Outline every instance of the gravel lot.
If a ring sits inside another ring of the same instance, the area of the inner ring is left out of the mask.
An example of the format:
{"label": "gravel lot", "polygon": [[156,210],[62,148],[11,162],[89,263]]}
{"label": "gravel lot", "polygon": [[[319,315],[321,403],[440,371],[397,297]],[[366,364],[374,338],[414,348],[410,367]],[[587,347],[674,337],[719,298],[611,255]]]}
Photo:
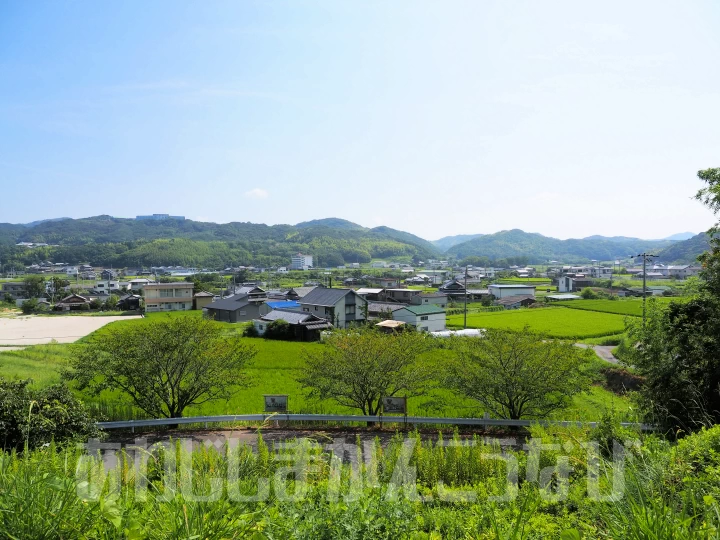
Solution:
{"label": "gravel lot", "polygon": [[21,317],[6,317],[0,318],[0,345],[14,345],[23,346],[49,343],[54,340],[60,343],[71,343],[93,332],[109,323],[120,320],[126,320],[140,317],[138,316],[25,316]]}

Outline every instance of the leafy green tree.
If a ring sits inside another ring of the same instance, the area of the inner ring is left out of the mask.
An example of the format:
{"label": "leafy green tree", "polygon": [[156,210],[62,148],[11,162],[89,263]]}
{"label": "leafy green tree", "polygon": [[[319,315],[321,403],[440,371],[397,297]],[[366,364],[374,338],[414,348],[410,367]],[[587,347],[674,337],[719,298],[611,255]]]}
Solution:
{"label": "leafy green tree", "polygon": [[105,302],[105,308],[109,310],[116,310],[118,305],[119,299],[120,298],[116,295],[112,294]]}
{"label": "leafy green tree", "polygon": [[575,347],[572,343],[546,339],[529,331],[527,327],[519,333],[488,329],[482,338],[457,339],[452,345],[457,355],[448,365],[445,381],[447,386],[464,395],[479,402],[486,410],[499,418],[519,419],[528,418],[534,419],[542,418],[569,405],[573,396],[588,389],[591,381],[584,369],[589,362],[591,351]]}
{"label": "leafy green tree", "polygon": [[34,390],[29,387],[31,380],[8,381],[0,377],[0,448],[7,450],[21,450],[27,442],[29,449],[54,440],[60,442],[71,440],[85,440],[90,437],[97,437],[99,433],[93,418],[82,402],[78,400],[66,386],[61,384],[50,386],[40,390]]}
{"label": "leafy green tree", "polygon": [[635,368],[636,372],[645,379],[639,393],[639,405],[646,419],[669,431],[692,431],[710,423],[720,423],[720,303],[717,298],[705,294],[683,302],[672,302],[666,307],[661,306],[652,298],[648,300],[646,321],[644,325],[641,320],[629,321],[627,330],[632,343],[638,343],[637,347],[630,347],[624,360]]}
{"label": "leafy green tree", "polygon": [[357,409],[366,415],[377,415],[380,411],[383,397],[398,396],[418,396],[426,392],[434,378],[434,370],[419,357],[432,347],[432,339],[418,332],[382,333],[372,328],[359,327],[348,330],[337,330],[325,338],[322,346],[305,350],[303,354],[306,362],[305,371],[299,381],[310,397],[322,400],[331,399],[344,406]]}
{"label": "leafy green tree", "polygon": [[[690,300],[683,302],[672,302],[664,308],[649,299],[646,321],[628,322],[628,333],[635,346],[628,349],[627,360],[646,379],[639,393],[640,406],[647,419],[670,431],[690,431],[707,424],[720,422],[720,241],[714,237],[710,243],[710,250],[699,257],[703,267],[700,281],[685,282],[686,292],[697,293]],[[720,168],[700,170],[697,176],[708,185],[697,192],[696,198],[717,214],[720,210]],[[717,222],[707,233],[713,235],[719,231]]]}
{"label": "leafy green tree", "polygon": [[25,277],[23,281],[26,293],[29,298],[39,298],[44,296],[46,291],[45,288],[45,278],[41,276],[34,275],[30,275]]}
{"label": "leafy green tree", "polygon": [[102,307],[102,303],[98,298],[94,298],[90,301],[89,305],[90,309],[97,310],[101,308]]}
{"label": "leafy green tree", "polygon": [[222,325],[213,321],[187,317],[169,318],[158,320],[147,320],[143,324],[113,328],[98,338],[80,348],[72,362],[72,369],[64,376],[76,381],[81,389],[87,389],[96,394],[106,389],[123,391],[137,407],[154,417],[180,418],[187,407],[219,399],[227,399],[246,383],[245,366],[256,354],[254,347],[247,345],[241,340],[224,336]]}

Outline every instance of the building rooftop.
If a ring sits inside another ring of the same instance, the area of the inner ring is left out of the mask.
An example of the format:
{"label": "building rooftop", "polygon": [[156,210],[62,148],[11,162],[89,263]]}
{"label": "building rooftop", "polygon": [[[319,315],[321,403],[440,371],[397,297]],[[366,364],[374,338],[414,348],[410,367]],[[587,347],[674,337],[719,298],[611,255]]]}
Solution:
{"label": "building rooftop", "polygon": [[445,313],[445,310],[434,305],[409,305],[402,308],[407,310],[416,315],[426,315],[440,313]]}
{"label": "building rooftop", "polygon": [[351,289],[340,289],[320,288],[316,288],[298,301],[302,304],[306,304],[323,306],[328,307],[334,306],[337,302],[349,294],[357,294]]}

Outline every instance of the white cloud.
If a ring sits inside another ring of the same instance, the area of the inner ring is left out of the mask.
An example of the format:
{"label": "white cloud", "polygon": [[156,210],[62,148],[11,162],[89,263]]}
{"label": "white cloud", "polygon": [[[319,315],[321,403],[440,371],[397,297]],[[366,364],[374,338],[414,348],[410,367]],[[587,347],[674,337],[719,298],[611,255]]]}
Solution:
{"label": "white cloud", "polygon": [[255,188],[244,193],[246,198],[253,199],[265,199],[269,197],[269,193],[265,190],[260,188]]}

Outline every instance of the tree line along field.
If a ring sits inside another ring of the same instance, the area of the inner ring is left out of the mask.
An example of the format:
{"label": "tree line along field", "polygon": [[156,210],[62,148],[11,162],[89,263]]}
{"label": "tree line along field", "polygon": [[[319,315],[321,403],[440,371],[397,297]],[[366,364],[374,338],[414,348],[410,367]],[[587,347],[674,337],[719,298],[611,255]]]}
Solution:
{"label": "tree line along field", "polygon": [[[331,401],[318,402],[307,398],[298,382],[304,370],[303,350],[324,346],[319,343],[302,343],[239,337],[244,326],[224,323],[229,333],[254,345],[257,351],[247,370],[249,386],[239,389],[229,401],[216,401],[188,408],[184,416],[250,414],[262,412],[264,394],[288,394],[290,410],[295,413],[337,414],[359,414],[358,410],[342,407]],[[59,382],[62,369],[68,366],[76,344],[53,344],[31,347],[18,351],[0,352],[0,376],[11,379],[32,377],[35,386],[40,387]],[[442,388],[435,388],[423,396],[410,398],[408,402],[409,414],[421,416],[474,417],[483,416],[483,411],[475,402]],[[556,418],[571,420],[598,420],[609,408],[621,413],[630,409],[627,398],[616,395],[600,386],[593,386],[589,393],[576,396],[570,409],[557,413]],[[90,405],[97,405],[108,419],[126,419],[143,417],[118,393],[104,391],[99,395],[79,394]],[[178,313],[168,314],[159,313],[147,318],[115,322],[84,338],[81,342],[98,338],[119,325],[138,325],[156,317],[183,316]],[[452,353],[444,349],[436,349],[424,354],[431,355],[431,362],[443,365]],[[568,310],[558,309],[554,311],[572,313]],[[190,312],[185,312],[186,316],[198,316]]]}
{"label": "tree line along field", "polygon": [[[624,316],[613,313],[603,313],[595,311],[568,309],[553,306],[545,308],[509,310],[499,312],[475,313],[469,313],[467,317],[467,324],[469,328],[487,328],[520,331],[527,326],[533,331],[553,338],[570,339],[579,339],[604,336],[622,333],[625,328]],[[461,328],[463,324],[463,314],[447,316],[447,327],[452,328]]]}

